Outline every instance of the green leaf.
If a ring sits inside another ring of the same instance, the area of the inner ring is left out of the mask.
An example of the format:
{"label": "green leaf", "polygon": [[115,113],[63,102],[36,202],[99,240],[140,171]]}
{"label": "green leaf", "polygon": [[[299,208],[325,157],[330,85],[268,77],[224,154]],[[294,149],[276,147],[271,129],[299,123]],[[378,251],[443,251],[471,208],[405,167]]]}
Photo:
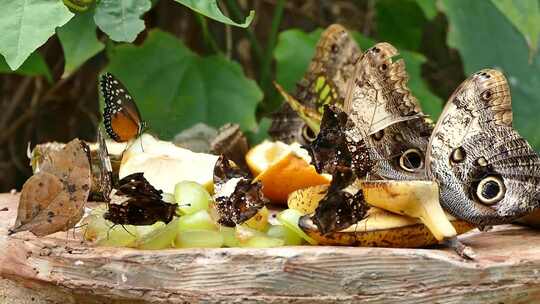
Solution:
{"label": "green leaf", "polygon": [[164,138],[172,138],[176,133],[201,121],[216,128],[228,122],[238,122],[243,130],[254,130],[256,126],[255,111],[257,104],[263,97],[255,82],[246,78],[240,65],[221,56],[201,57],[193,53],[179,40],[173,36],[155,29],[151,32],[141,47],[130,45],[117,45],[111,53],[109,70],[124,83],[136,101],[143,117],[149,124],[150,128]]}
{"label": "green leaf", "polygon": [[538,40],[540,33],[540,17],[539,0],[522,0],[518,1],[506,0],[492,0],[493,4],[498,8],[500,12],[508,18],[508,19],[525,38],[529,48],[529,58],[531,61],[538,50]]}
{"label": "green leaf", "polygon": [[512,92],[514,119],[514,125],[520,132],[538,151],[540,147],[540,126],[537,122],[540,109],[540,66],[540,56],[536,56],[529,65],[528,57],[529,49],[524,38],[495,6],[490,1],[446,0],[441,2],[449,21],[448,44],[452,47],[458,49],[463,60],[466,73],[471,74],[483,68],[490,67],[498,68],[504,71],[509,81]]}
{"label": "green leaf", "polygon": [[0,36],[0,52],[5,58],[10,68],[14,70],[19,68],[33,51],[46,42],[50,36],[54,34],[55,28],[64,25],[74,16],[62,2],[58,0],[28,0],[22,1],[3,1],[2,8],[0,11],[0,28],[2,32]]}
{"label": "green leaf", "polygon": [[[319,29],[309,34],[296,29],[293,29],[282,32],[279,37],[275,52],[276,66],[276,80],[281,85],[289,92],[294,92],[296,83],[301,79],[305,72],[314,53],[316,44],[323,30]],[[421,65],[427,60],[424,56],[418,53],[410,51],[401,51],[402,56],[406,63],[407,71],[410,77],[408,85],[414,94],[419,100],[423,108],[424,112],[435,118],[440,114],[442,106],[442,100],[431,92],[426,83],[422,78],[421,71]],[[375,41],[365,37],[356,32],[351,33],[355,39],[364,50],[374,45]]]}
{"label": "green leaf", "polygon": [[248,27],[254,18],[255,12],[254,10],[251,10],[248,16],[243,23],[237,23],[232,20],[224,15],[220,10],[216,0],[174,0],[183,5],[188,7],[192,10],[207,17],[220,22],[227,24],[244,28]]}
{"label": "green leaf", "polygon": [[52,76],[49,68],[43,57],[37,52],[33,52],[28,58],[17,70],[13,71],[11,69],[6,62],[3,57],[0,56],[0,73],[7,73],[5,74],[13,73],[26,76],[43,76],[50,82],[52,82]]}
{"label": "green leaf", "polygon": [[112,40],[120,42],[132,42],[135,40],[139,33],[143,31],[145,27],[144,21],[139,18],[150,9],[152,4],[150,0],[100,0],[97,5],[94,17],[95,22],[99,28],[109,36]]}
{"label": "green leaf", "polygon": [[438,11],[436,4],[436,0],[416,0],[417,5],[421,8],[423,12],[425,17],[429,20],[431,20],[437,15]]}
{"label": "green leaf", "polygon": [[416,2],[412,0],[403,0],[399,1],[389,0],[380,0],[376,2],[377,32],[377,39],[381,41],[386,41],[391,43],[400,49],[418,50],[421,42],[423,30],[426,20],[424,13]]}
{"label": "green leaf", "polygon": [[302,78],[315,52],[315,46],[321,35],[322,29],[315,30],[309,34],[297,29],[292,29],[281,32],[278,37],[278,41],[275,48],[274,55],[276,62],[276,81],[287,91],[292,93],[295,89],[296,83]]}
{"label": "green leaf", "polygon": [[96,26],[93,19],[93,11],[89,11],[78,15],[65,25],[57,30],[58,36],[64,52],[65,62],[64,75],[71,73],[80,67],[86,61],[104,49],[104,44],[97,39],[96,32]]}

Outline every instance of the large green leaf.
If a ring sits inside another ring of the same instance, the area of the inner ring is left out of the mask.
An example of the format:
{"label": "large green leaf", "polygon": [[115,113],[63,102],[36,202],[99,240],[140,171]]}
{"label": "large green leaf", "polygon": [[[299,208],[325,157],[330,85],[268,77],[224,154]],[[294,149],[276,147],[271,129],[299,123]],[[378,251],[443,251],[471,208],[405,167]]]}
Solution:
{"label": "large green leaf", "polygon": [[527,43],[523,37],[500,11],[490,1],[446,0],[441,2],[450,24],[448,39],[448,45],[459,50],[464,63],[466,73],[471,74],[482,68],[495,67],[503,70],[509,80],[512,91],[514,119],[514,125],[538,150],[540,146],[540,126],[537,122],[540,111],[540,56],[536,56],[529,65]]}
{"label": "large green leaf", "polygon": [[417,5],[421,8],[423,12],[425,17],[429,20],[432,20],[437,14],[438,13],[436,4],[436,0],[416,0]]}
{"label": "large green leaf", "polygon": [[150,0],[102,0],[98,2],[94,18],[95,22],[99,28],[109,36],[112,40],[120,42],[133,42],[139,33],[143,31],[145,27],[144,21],[139,18],[150,9],[152,4]]}
{"label": "large green leaf", "polygon": [[174,0],[177,2],[188,7],[194,11],[207,17],[220,22],[231,25],[245,28],[249,26],[253,19],[255,14],[255,10],[251,10],[249,16],[241,23],[237,23],[232,20],[224,15],[219,8],[216,0]]}
{"label": "large green leaf", "polygon": [[538,49],[538,41],[540,33],[540,11],[539,6],[540,4],[538,0],[522,0],[518,1],[506,0],[492,0],[493,4],[497,7],[502,14],[506,16],[513,25],[524,35],[530,50],[529,58],[532,58],[536,53]]}
{"label": "large green leaf", "polygon": [[321,35],[323,29],[319,29],[310,33],[306,33],[297,29],[291,29],[279,33],[278,40],[274,52],[274,56],[276,60],[276,80],[284,89],[290,92],[295,90],[295,85],[303,76],[315,51],[315,46]]}
{"label": "large green leaf", "polygon": [[57,30],[57,33],[64,52],[65,64],[64,74],[68,74],[73,72],[81,65],[89,59],[104,49],[104,44],[97,39],[96,32],[96,26],[93,19],[93,11],[89,11],[78,15],[65,25]]}
{"label": "large green leaf", "polygon": [[54,34],[55,28],[64,25],[74,16],[65,5],[60,0],[12,0],[10,1],[3,1],[0,11],[0,53],[5,57],[6,61],[12,70],[18,69],[33,51],[46,42],[50,36]]}
{"label": "large green leaf", "polygon": [[198,122],[204,122],[211,126],[218,127],[227,122],[237,122],[245,130],[254,130],[256,126],[255,111],[257,104],[263,97],[255,82],[245,77],[240,65],[221,56],[201,57],[190,51],[180,40],[169,34],[156,30],[150,32],[143,45],[139,47],[131,45],[119,45],[112,51],[108,70],[120,79],[126,85],[139,106],[143,117],[154,131],[164,138],[170,138],[183,129],[187,128]]}
{"label": "large green leaf", "polygon": [[0,73],[13,73],[26,76],[43,76],[50,82],[52,82],[52,76],[49,68],[43,57],[37,52],[33,52],[28,58],[17,70],[13,71],[11,69],[6,62],[3,57],[0,56]]}
{"label": "large green leaf", "polygon": [[386,41],[391,43],[397,47],[412,50],[418,50],[421,42],[424,24],[426,23],[426,19],[422,10],[416,1],[410,0],[403,0],[399,1],[389,0],[379,0],[376,2],[377,38],[381,41]]}
{"label": "large green leaf", "polygon": [[[295,91],[295,83],[299,81],[305,72],[314,53],[316,43],[320,37],[322,30],[320,29],[310,33],[306,33],[296,29],[292,29],[280,33],[277,46],[275,50],[276,68],[276,78],[277,82],[290,92]],[[424,56],[418,53],[410,51],[401,51],[402,56],[406,63],[410,79],[408,84],[411,90],[420,101],[423,108],[426,113],[436,118],[440,113],[442,106],[442,100],[431,92],[421,75],[421,65],[427,60]],[[352,34],[359,44],[360,47],[364,50],[374,45],[375,41],[365,37],[358,33],[354,32]]]}

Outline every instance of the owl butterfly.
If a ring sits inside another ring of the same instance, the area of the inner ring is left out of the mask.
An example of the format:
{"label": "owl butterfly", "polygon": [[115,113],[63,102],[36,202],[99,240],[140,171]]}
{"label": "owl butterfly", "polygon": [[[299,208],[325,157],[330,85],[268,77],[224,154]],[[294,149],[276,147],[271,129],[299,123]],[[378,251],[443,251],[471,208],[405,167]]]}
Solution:
{"label": "owl butterfly", "polygon": [[100,84],[101,91],[105,102],[104,115],[104,125],[109,136],[114,140],[118,142],[126,142],[132,139],[140,136],[146,127],[146,123],[142,119],[136,104],[124,85],[110,73],[106,73],[101,77]]}
{"label": "owl butterfly", "polygon": [[237,224],[241,224],[257,214],[258,210],[265,206],[268,202],[262,192],[262,185],[260,181],[252,182],[252,176],[236,166],[222,154],[215,163],[213,180],[215,187],[215,192],[214,197],[216,210],[219,217],[218,222],[225,226],[233,227]]}
{"label": "owl butterfly", "polygon": [[408,77],[403,59],[395,61],[391,59],[399,54],[396,48],[388,43],[379,43],[366,51],[360,60],[356,63],[355,71],[348,84],[344,109],[349,115],[355,126],[347,131],[350,137],[357,139],[363,138],[370,149],[371,157],[375,164],[369,178],[396,179],[425,179],[424,153],[433,127],[431,122],[424,115],[417,100],[412,94],[407,86]]}
{"label": "owl butterfly", "polygon": [[156,189],[144,178],[143,173],[133,173],[120,180],[115,195],[121,198],[119,203],[110,203],[108,206],[108,211],[104,214],[104,218],[118,225],[151,225],[158,221],[169,223],[176,214],[177,204],[166,203],[162,199],[162,191]]}
{"label": "owl butterfly", "polygon": [[441,205],[453,215],[479,226],[491,225],[507,223],[540,207],[540,158],[528,143],[512,128],[511,94],[507,81],[503,74],[497,70],[487,69],[472,75],[459,86],[449,99],[435,127],[429,142],[426,158],[426,165],[429,176],[437,180],[440,187]]}
{"label": "owl butterfly", "polygon": [[[273,120],[269,133],[274,139],[289,142],[295,141],[306,144],[315,138],[314,128],[318,129],[325,104],[332,104],[343,105],[347,81],[354,71],[354,64],[361,55],[361,51],[355,42],[343,26],[334,23],[323,32],[317,44],[314,56],[303,78],[297,85],[297,89],[294,97],[285,92],[280,86],[275,85],[286,101],[278,112],[273,115]],[[303,115],[304,120],[300,118],[298,114]]]}

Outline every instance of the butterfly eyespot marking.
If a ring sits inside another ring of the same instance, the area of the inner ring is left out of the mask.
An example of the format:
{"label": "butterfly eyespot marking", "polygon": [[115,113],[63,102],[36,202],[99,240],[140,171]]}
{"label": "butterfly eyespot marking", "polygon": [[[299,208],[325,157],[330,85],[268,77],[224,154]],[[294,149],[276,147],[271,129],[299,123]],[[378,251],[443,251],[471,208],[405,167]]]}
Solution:
{"label": "butterfly eyespot marking", "polygon": [[451,153],[450,158],[451,163],[459,163],[465,160],[466,156],[466,152],[465,151],[462,147],[457,147],[459,148],[455,148]]}
{"label": "butterfly eyespot marking", "polygon": [[384,136],[384,130],[381,130],[371,135],[372,139],[374,139],[376,141],[380,141]]}
{"label": "butterfly eyespot marking", "polygon": [[384,63],[380,65],[379,69],[382,71],[388,70],[386,69],[388,68],[387,64]]}
{"label": "butterfly eyespot marking", "polygon": [[422,154],[418,149],[414,148],[411,148],[407,150],[400,156],[399,163],[400,167],[406,171],[410,172],[414,172],[419,169],[423,167],[423,158]]}
{"label": "butterfly eyespot marking", "polygon": [[492,205],[500,201],[504,197],[506,190],[504,183],[501,177],[492,175],[488,176],[481,180],[476,189],[476,195],[480,202],[486,205]]}
{"label": "butterfly eyespot marking", "polygon": [[339,51],[339,46],[335,43],[331,45],[331,51],[334,53],[338,53]]}
{"label": "butterfly eyespot marking", "polygon": [[373,47],[372,50],[374,53],[379,53],[380,51],[380,49],[376,47]]}
{"label": "butterfly eyespot marking", "polygon": [[317,136],[309,126],[305,125],[302,128],[302,135],[303,139],[307,141],[307,142],[311,142],[315,140]]}
{"label": "butterfly eyespot marking", "polygon": [[478,157],[480,158],[476,159],[475,163],[479,166],[484,167],[488,165],[488,164],[487,160],[483,157]]}
{"label": "butterfly eyespot marking", "polygon": [[482,92],[481,97],[482,100],[487,101],[491,100],[493,96],[492,92],[489,89]]}

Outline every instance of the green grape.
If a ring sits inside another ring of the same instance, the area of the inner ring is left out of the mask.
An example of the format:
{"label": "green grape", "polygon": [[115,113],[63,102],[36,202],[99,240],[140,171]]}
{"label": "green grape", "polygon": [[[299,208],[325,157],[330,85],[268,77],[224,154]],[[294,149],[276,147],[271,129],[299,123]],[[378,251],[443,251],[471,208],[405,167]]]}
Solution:
{"label": "green grape", "polygon": [[200,210],[208,210],[209,206],[212,199],[210,195],[203,186],[195,182],[188,181],[184,181],[176,184],[174,194],[176,203],[179,205],[179,210],[182,215],[191,214],[196,212]]}
{"label": "green grape", "polygon": [[245,225],[237,225],[236,227],[235,236],[236,238],[239,242],[241,244],[245,243],[255,236],[260,236],[260,237],[265,236],[267,236],[263,233],[254,229],[250,228],[244,224]]}
{"label": "green grape", "polygon": [[222,236],[224,240],[224,246],[227,247],[238,247],[241,245],[236,237],[236,229],[232,227],[219,226],[219,231]]}
{"label": "green grape", "polygon": [[136,226],[138,234],[138,239],[145,238],[148,234],[153,232],[155,230],[161,229],[167,225],[163,222],[159,221],[151,225]]}
{"label": "green grape", "polygon": [[267,233],[268,236],[274,238],[278,238],[284,240],[286,246],[287,245],[301,245],[303,240],[300,236],[290,229],[282,225],[274,225],[269,228],[269,229]]}
{"label": "green grape", "polygon": [[313,245],[317,245],[317,242],[306,234],[304,231],[302,231],[298,225],[299,219],[302,215],[302,213],[294,209],[286,209],[279,213],[277,217],[281,224],[290,229],[296,234],[301,237],[309,243]]}
{"label": "green grape", "polygon": [[168,203],[170,203],[175,204],[176,202],[174,194],[168,193],[162,193],[162,200]]}
{"label": "green grape", "polygon": [[217,230],[217,226],[206,210],[200,210],[194,213],[181,216],[178,221],[179,222],[178,231],[195,230]]}
{"label": "green grape", "polygon": [[176,237],[175,243],[175,247],[180,248],[218,248],[224,245],[224,239],[222,235],[218,231],[206,230],[187,230],[179,233]]}
{"label": "green grape", "polygon": [[100,246],[121,247],[131,247],[137,238],[138,234],[136,227],[129,225],[111,225],[108,231],[106,232],[104,237],[98,242],[96,244]]}
{"label": "green grape", "polygon": [[135,247],[142,249],[147,249],[152,250],[163,249],[172,247],[174,240],[178,233],[179,219],[175,218],[165,226],[158,229],[153,230],[152,232],[148,233],[143,237],[139,239],[135,242]]}
{"label": "green grape", "polygon": [[116,225],[104,219],[103,215],[107,210],[107,206],[104,204],[93,209],[90,215],[83,220],[85,227],[84,235],[85,240],[93,242],[97,245],[102,246],[122,247],[131,245],[139,235],[137,230],[134,226],[124,225]]}
{"label": "green grape", "polygon": [[241,247],[248,248],[262,248],[279,247],[284,245],[285,243],[283,239],[264,236],[254,236],[248,240],[244,243],[241,244]]}

